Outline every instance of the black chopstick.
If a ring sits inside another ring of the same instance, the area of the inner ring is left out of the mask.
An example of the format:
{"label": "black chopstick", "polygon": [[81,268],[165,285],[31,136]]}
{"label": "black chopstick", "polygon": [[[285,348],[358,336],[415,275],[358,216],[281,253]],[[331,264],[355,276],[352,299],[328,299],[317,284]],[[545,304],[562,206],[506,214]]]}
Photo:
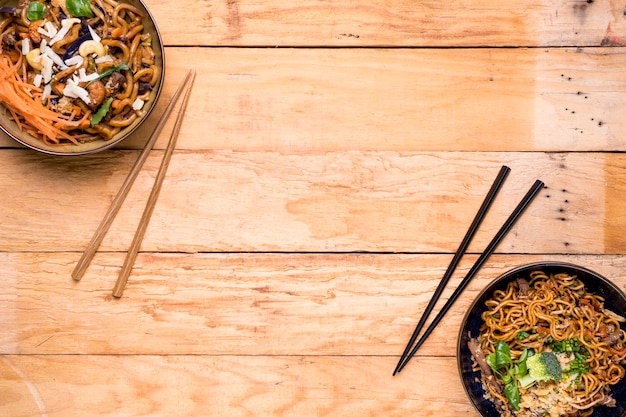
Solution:
{"label": "black chopstick", "polygon": [[497,176],[474,218],[454,256],[418,323],[393,373],[394,376],[399,370],[401,366],[428,318],[440,296],[457,266],[460,260],[471,241],[475,233],[490,207],[511,169],[506,166],[502,166]]}
{"label": "black chopstick", "polygon": [[543,181],[537,180],[536,181],[512,213],[464,278],[463,279],[426,330],[415,346],[397,370],[398,373],[403,369],[432,332],[473,277],[492,253],[500,242],[519,218],[524,211],[544,186]]}

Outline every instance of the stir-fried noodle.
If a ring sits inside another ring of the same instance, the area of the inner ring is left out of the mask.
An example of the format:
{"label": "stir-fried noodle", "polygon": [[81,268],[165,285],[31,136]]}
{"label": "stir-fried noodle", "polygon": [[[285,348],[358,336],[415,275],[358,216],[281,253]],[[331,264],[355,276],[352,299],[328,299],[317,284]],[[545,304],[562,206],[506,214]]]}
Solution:
{"label": "stir-fried noodle", "polygon": [[[624,377],[626,360],[626,334],[620,325],[624,318],[604,308],[604,299],[587,291],[584,285],[577,277],[562,273],[549,276],[542,272],[532,272],[528,280],[519,278],[504,290],[495,291],[492,298],[486,301],[486,311],[482,314],[483,324],[478,338],[469,341],[476,370],[480,369],[483,385],[487,392],[487,397],[494,401],[503,416],[589,416],[596,406],[615,406],[615,400],[611,395],[611,386],[616,384]],[[507,344],[513,364],[527,353],[554,352],[563,371],[561,379],[537,383],[525,389],[517,381],[518,399],[514,408],[504,388],[506,383],[487,367],[485,358],[496,351],[503,341]]]}
{"label": "stir-fried noodle", "polygon": [[109,140],[120,131],[145,115],[146,106],[157,86],[161,72],[152,44],[152,34],[144,29],[142,12],[131,4],[110,0],[20,0],[13,12],[0,15],[0,53],[0,101],[20,129],[27,131],[47,144],[82,143],[98,139]]}

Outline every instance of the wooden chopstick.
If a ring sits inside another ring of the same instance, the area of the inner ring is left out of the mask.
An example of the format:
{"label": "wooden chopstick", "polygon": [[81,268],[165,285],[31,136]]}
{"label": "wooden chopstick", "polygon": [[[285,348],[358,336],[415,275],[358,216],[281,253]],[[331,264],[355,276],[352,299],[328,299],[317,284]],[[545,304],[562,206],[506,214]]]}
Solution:
{"label": "wooden chopstick", "polygon": [[138,253],[161,189],[162,184],[168,168],[171,157],[175,148],[182,121],[188,101],[192,85],[195,78],[195,71],[191,71],[191,77],[187,86],[179,112],[177,117],[162,161],[141,219],[117,280],[112,292],[113,297],[120,298],[123,294],[124,290]]}
{"label": "wooden chopstick", "polygon": [[402,370],[423,344],[468,284],[473,277],[492,253],[528,206],[544,186],[543,181],[537,180],[536,181],[497,233],[484,251],[457,287],[411,351],[406,357],[394,374],[402,371]]}
{"label": "wooden chopstick", "polygon": [[84,275],[96,252],[103,240],[115,217],[122,205],[156,141],[184,88],[191,76],[190,70],[177,89],[159,120],[154,130],[137,159],[97,229],[88,245],[74,269],[71,275],[74,280],[80,281]]}
{"label": "wooden chopstick", "polygon": [[419,334],[456,268],[460,260],[464,254],[474,235],[502,186],[510,170],[508,166],[502,166],[499,172],[481,205],[456,252],[438,286],[430,300],[400,358],[394,370],[393,375],[397,373]]}

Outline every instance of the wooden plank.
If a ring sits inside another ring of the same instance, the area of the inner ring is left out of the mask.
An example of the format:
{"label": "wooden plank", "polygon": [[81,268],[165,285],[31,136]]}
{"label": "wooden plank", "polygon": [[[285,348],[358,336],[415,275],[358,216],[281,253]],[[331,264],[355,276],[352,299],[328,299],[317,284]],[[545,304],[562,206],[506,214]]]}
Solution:
{"label": "wooden plank", "polygon": [[[521,2],[508,1],[504,4],[485,0],[419,1],[406,0],[342,1],[306,0],[288,4],[279,0],[262,1],[244,0],[204,2],[199,0],[187,1],[185,7],[173,7],[167,0],[146,0],[154,15],[167,45],[276,46],[484,46],[597,46],[618,36],[626,35],[622,3],[615,1],[587,1],[533,0]],[[181,22],[185,22],[185,30],[180,30]]]}
{"label": "wooden plank", "polygon": [[[606,253],[624,253],[624,248],[626,248],[626,233],[623,232],[626,230],[626,204],[624,204],[624,195],[619,195],[614,193],[615,187],[608,187],[605,191],[606,210],[612,213],[612,226],[605,229],[605,247]],[[618,163],[607,170],[606,182],[612,184],[622,184],[626,183],[626,166]]]}
{"label": "wooden plank", "polygon": [[[196,67],[198,74],[179,140],[179,149],[297,152],[318,153],[342,150],[444,151],[626,151],[626,123],[617,104],[626,102],[626,79],[619,74],[626,65],[626,48],[546,49],[271,49],[167,48],[167,80],[162,100],[150,122],[125,144],[126,148],[140,148],[188,68]],[[1,134],[0,147],[16,146],[6,135]],[[158,146],[165,147],[166,133]]]}
{"label": "wooden plank", "polygon": [[[111,290],[123,261],[122,254],[99,254],[84,279],[78,284],[69,277],[78,256],[68,253],[0,253],[0,271],[6,291],[0,298],[0,354],[88,354],[95,355],[142,354],[159,355],[190,354],[262,356],[287,355],[330,355],[399,356],[450,260],[448,255],[288,254],[140,254],[122,299],[111,298]],[[626,292],[626,261],[623,256],[494,255],[471,283],[420,351],[422,355],[454,356],[460,323],[471,302],[485,285],[500,274],[518,265],[545,260],[562,260],[585,266],[604,275]],[[476,260],[476,255],[467,255],[448,287],[453,288]],[[446,300],[451,291],[447,289],[435,310]]]}
{"label": "wooden plank", "polygon": [[[502,163],[510,166],[513,170],[469,250],[481,252],[537,177],[543,180],[547,186],[498,248],[499,252],[528,253],[616,253],[626,241],[618,231],[624,220],[621,198],[626,192],[626,183],[620,179],[626,164],[626,154],[582,153],[449,153],[341,152],[314,155],[244,152],[216,152],[176,151],[141,249],[145,251],[186,252],[285,252],[454,252]],[[84,158],[55,159],[28,151],[6,150],[0,153],[0,193],[6,203],[0,215],[0,251],[83,251],[136,157],[136,151],[112,151]],[[104,251],[125,251],[131,242],[159,163],[160,152],[153,153],[100,248]],[[15,187],[17,177],[30,188]]]}
{"label": "wooden plank", "polygon": [[417,412],[424,416],[443,416],[476,415],[461,386],[454,358],[420,358],[421,368],[433,377],[426,381],[416,372],[406,372],[398,377],[391,377],[395,358],[383,357],[359,357],[291,356],[287,357],[189,356],[113,356],[29,356],[0,356],[0,390],[4,395],[0,406],[0,414],[15,417],[42,415],[53,417],[75,416],[78,411],[83,415],[152,417],[189,416],[316,416],[340,416],[369,415],[404,416]]}

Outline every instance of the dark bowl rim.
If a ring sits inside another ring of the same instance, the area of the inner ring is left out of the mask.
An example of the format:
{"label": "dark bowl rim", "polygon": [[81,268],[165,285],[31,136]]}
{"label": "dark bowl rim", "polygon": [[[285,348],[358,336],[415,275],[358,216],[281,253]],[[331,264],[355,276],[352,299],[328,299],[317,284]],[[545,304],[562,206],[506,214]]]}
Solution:
{"label": "dark bowl rim", "polygon": [[602,275],[588,268],[568,262],[558,261],[539,261],[514,267],[501,274],[488,283],[474,298],[463,316],[457,335],[456,358],[457,368],[463,389],[467,397],[471,403],[475,411],[482,416],[486,415],[481,410],[476,403],[476,399],[471,394],[469,388],[465,382],[463,365],[462,360],[462,349],[466,349],[462,345],[465,329],[471,313],[475,308],[480,299],[489,292],[494,290],[501,283],[510,279],[522,271],[543,268],[562,268],[581,272],[599,281],[621,296],[626,303],[626,293],[614,283]]}
{"label": "dark bowl rim", "polygon": [[140,3],[153,27],[158,40],[161,59],[161,65],[157,90],[148,110],[140,122],[136,123],[131,129],[122,136],[100,147],[75,152],[63,151],[56,151],[39,147],[35,144],[29,143],[17,137],[5,127],[4,123],[0,123],[0,130],[13,140],[29,149],[36,151],[43,154],[54,156],[81,156],[95,154],[109,149],[117,145],[131,136],[143,123],[149,116],[156,107],[162,91],[165,80],[165,48],[163,43],[163,39],[155,18],[144,0],[124,0],[128,1]]}

